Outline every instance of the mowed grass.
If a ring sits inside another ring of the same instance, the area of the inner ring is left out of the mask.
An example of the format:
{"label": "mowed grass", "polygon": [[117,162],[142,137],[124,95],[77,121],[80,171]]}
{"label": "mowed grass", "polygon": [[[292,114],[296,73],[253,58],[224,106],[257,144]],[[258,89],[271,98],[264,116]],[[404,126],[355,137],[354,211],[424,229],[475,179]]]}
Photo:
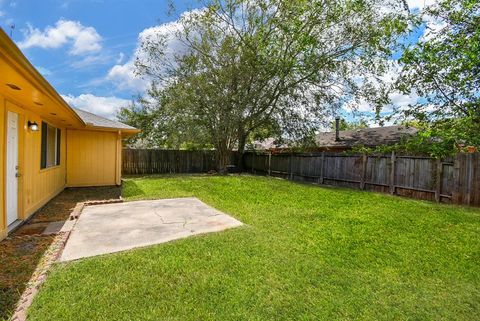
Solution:
{"label": "mowed grass", "polygon": [[245,176],[166,176],[160,177],[129,179],[124,183],[123,195],[128,200],[169,198],[195,196],[210,205],[241,220],[246,226],[217,233],[199,236],[150,247],[55,266],[29,311],[29,320],[394,320],[475,320],[480,316],[480,210],[405,199],[380,194],[299,184],[272,178]]}

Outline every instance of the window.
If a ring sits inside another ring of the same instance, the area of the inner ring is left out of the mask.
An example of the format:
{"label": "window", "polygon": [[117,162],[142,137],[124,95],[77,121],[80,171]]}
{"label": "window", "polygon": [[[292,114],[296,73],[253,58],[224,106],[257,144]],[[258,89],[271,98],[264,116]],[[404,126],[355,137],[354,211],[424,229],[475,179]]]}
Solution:
{"label": "window", "polygon": [[41,140],[41,169],[43,169],[55,166],[60,165],[60,154],[61,130],[50,125],[42,121]]}

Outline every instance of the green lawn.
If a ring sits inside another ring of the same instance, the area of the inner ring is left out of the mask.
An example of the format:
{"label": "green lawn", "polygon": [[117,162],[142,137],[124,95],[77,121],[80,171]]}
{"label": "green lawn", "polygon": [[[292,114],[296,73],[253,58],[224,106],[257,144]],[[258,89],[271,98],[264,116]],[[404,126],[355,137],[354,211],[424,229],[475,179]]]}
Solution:
{"label": "green lawn", "polygon": [[233,216],[245,223],[245,227],[186,239],[152,247],[55,266],[29,312],[29,320],[332,320],[426,320],[475,320],[480,316],[480,210],[431,203],[360,191],[319,187],[263,177],[241,176],[216,177],[206,176],[176,176],[132,179],[125,181],[123,195],[129,200],[195,196],[208,204]]}

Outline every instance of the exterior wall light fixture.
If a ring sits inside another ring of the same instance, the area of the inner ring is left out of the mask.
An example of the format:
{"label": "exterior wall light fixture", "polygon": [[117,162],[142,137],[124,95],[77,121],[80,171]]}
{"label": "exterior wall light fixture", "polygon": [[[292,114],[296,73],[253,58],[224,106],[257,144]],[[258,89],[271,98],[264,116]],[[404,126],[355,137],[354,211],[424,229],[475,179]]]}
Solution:
{"label": "exterior wall light fixture", "polygon": [[39,127],[37,123],[35,122],[28,121],[28,127],[31,131],[35,132],[39,130]]}

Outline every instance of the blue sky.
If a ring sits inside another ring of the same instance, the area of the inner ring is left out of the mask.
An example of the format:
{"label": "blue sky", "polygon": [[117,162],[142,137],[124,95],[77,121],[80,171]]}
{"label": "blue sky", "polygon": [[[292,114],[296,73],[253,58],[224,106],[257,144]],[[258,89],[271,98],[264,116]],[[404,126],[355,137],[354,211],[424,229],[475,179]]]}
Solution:
{"label": "blue sky", "polygon": [[[115,115],[116,111],[145,90],[146,83],[133,75],[133,60],[139,40],[143,35],[153,32],[169,32],[169,23],[176,21],[176,16],[168,16],[168,0],[40,0],[0,0],[0,26],[9,34],[11,25],[16,24],[11,36],[30,61],[71,105],[111,118]],[[200,7],[198,1],[174,0],[175,10],[179,13]],[[434,0],[408,0],[410,7],[421,9],[425,4],[429,4]],[[400,96],[394,98],[409,103],[416,98]]]}
{"label": "blue sky", "polygon": [[[0,0],[0,25],[9,34],[11,25],[16,24],[11,36],[32,63],[70,104],[110,117],[118,107],[142,92],[143,87],[141,81],[132,79],[130,63],[138,43],[139,34],[149,28],[175,20],[175,16],[168,15],[168,1],[142,0],[137,1],[123,0],[20,0],[13,1]],[[176,11],[181,12],[197,7],[199,3],[191,1],[175,0]],[[94,103],[98,103],[98,108],[94,108]]]}

